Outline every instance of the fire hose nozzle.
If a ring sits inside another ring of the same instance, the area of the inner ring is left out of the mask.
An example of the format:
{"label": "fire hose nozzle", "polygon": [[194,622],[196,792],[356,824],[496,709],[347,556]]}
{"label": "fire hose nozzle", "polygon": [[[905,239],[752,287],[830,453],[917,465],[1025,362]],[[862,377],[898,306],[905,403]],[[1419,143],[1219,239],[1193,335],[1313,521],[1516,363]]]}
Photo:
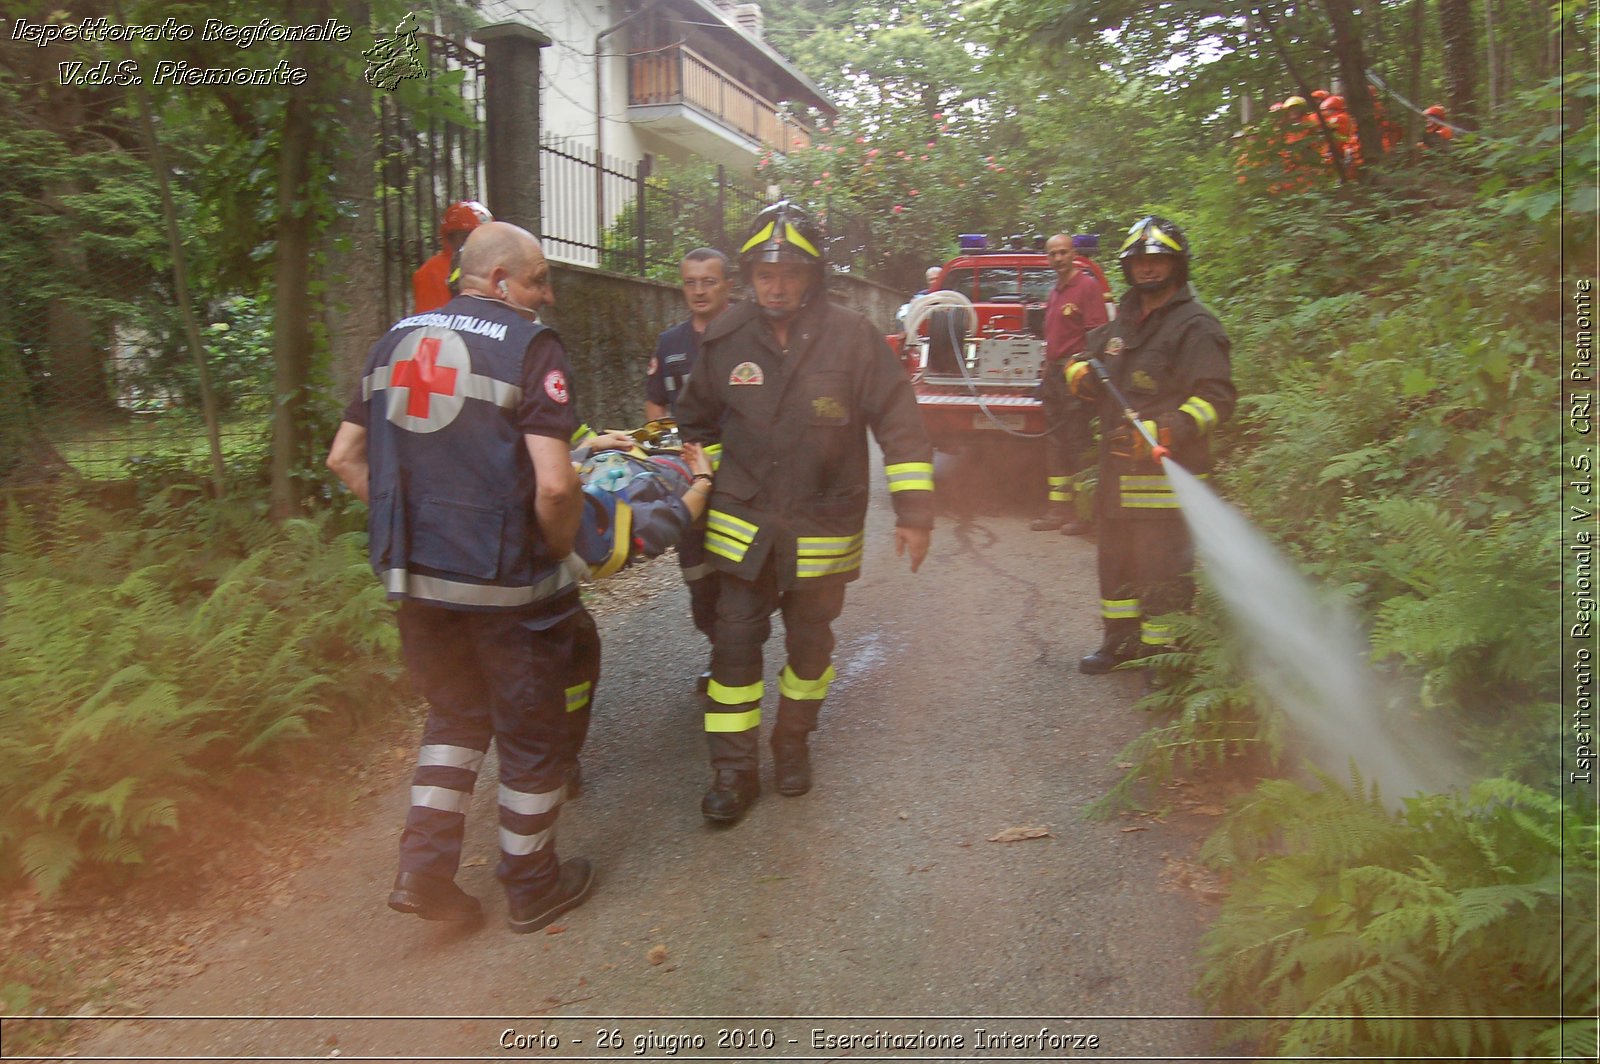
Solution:
{"label": "fire hose nozzle", "polygon": [[1112,381],[1108,372],[1104,366],[1098,359],[1090,358],[1086,361],[1099,378],[1113,399],[1121,406],[1124,418],[1144,439],[1150,447],[1152,457],[1158,462],[1169,456],[1170,452],[1149,430]]}

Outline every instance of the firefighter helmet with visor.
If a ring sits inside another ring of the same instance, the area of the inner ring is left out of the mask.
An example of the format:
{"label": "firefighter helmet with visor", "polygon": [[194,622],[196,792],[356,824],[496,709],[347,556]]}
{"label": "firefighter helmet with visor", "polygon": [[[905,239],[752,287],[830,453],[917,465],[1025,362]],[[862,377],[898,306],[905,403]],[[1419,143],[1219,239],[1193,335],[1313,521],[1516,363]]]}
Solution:
{"label": "firefighter helmet with visor", "polygon": [[[1180,287],[1188,281],[1190,253],[1188,241],[1179,227],[1170,221],[1159,216],[1152,215],[1142,218],[1131,227],[1119,250],[1119,260],[1124,277],[1129,285],[1140,290],[1158,289],[1168,282]],[[1132,258],[1144,255],[1167,255],[1178,259],[1168,281],[1142,286],[1134,281],[1130,268]]]}

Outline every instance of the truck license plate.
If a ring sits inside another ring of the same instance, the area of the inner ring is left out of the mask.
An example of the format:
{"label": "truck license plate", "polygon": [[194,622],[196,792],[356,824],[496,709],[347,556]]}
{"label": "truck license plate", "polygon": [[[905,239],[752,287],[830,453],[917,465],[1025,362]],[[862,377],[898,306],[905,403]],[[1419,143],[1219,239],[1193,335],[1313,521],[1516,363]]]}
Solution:
{"label": "truck license plate", "polygon": [[982,410],[973,414],[974,428],[980,430],[993,430],[998,431],[1004,429],[1015,431],[1023,431],[1025,424],[1025,415],[1016,413],[1008,413],[994,412],[986,415]]}

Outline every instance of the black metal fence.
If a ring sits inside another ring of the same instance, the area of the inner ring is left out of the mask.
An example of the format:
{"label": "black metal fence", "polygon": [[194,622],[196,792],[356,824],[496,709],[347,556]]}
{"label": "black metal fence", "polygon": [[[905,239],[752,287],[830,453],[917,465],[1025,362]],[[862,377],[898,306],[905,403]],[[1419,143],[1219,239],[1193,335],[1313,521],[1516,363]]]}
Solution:
{"label": "black metal fence", "polygon": [[411,274],[439,248],[438,222],[444,207],[454,201],[484,199],[483,84],[485,59],[457,41],[427,33],[416,34],[427,54],[426,107],[408,108],[395,93],[380,93],[378,205],[384,261],[385,321],[400,318],[411,305]]}
{"label": "black metal fence", "polygon": [[[76,282],[18,287],[0,318],[0,363],[19,375],[0,409],[0,436],[22,453],[7,463],[11,481],[25,483],[42,474],[69,470],[94,479],[119,479],[142,470],[207,468],[210,445],[202,414],[201,376],[185,338],[169,279],[145,263],[109,257],[97,262],[93,287]],[[272,399],[272,323],[270,306],[242,295],[197,306],[209,380],[218,408],[221,447],[226,460],[252,465],[268,453]],[[78,249],[94,248],[100,235],[91,227],[75,233],[70,242]]]}
{"label": "black metal fence", "polygon": [[755,185],[730,176],[722,165],[692,164],[656,169],[649,158],[634,164],[608,156],[598,160],[593,147],[562,138],[546,137],[541,146],[541,174],[544,192],[542,239],[549,254],[560,259],[626,274],[675,281],[682,254],[696,247],[708,246],[728,251],[744,225],[762,207],[764,196]]}
{"label": "black metal fence", "polygon": [[[608,156],[597,162],[593,147],[562,138],[546,137],[541,144],[541,174],[544,192],[542,240],[549,254],[563,260],[625,274],[676,282],[680,258],[691,249],[706,245],[733,255],[752,218],[769,202],[768,190],[730,175],[724,167],[707,163],[654,167],[648,157],[638,164]],[[885,255],[870,216],[826,201],[812,202],[797,194],[796,199],[815,213],[827,236],[827,256],[832,268],[871,280],[883,279],[898,264]],[[920,276],[920,258],[914,271]]]}

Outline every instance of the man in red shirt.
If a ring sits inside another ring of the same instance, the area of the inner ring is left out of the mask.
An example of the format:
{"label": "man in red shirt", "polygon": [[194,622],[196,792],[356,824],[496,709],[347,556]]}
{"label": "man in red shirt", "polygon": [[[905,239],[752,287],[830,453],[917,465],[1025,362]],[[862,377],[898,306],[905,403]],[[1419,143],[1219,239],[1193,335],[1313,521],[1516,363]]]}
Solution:
{"label": "man in red shirt", "polygon": [[1108,322],[1104,293],[1092,273],[1080,268],[1073,238],[1060,233],[1047,240],[1046,257],[1059,278],[1046,303],[1044,337],[1046,346],[1041,395],[1048,434],[1045,438],[1048,503],[1046,512],[1029,525],[1038,532],[1058,529],[1065,535],[1084,535],[1093,525],[1079,517],[1075,503],[1077,473],[1087,465],[1091,439],[1088,407],[1069,394],[1064,373],[1068,361],[1084,350],[1086,333]]}
{"label": "man in red shirt", "polygon": [[441,249],[421,265],[413,275],[414,313],[422,313],[442,307],[456,294],[451,285],[452,263],[469,234],[480,225],[494,220],[492,213],[481,203],[474,201],[456,201],[447,208],[440,224]]}

